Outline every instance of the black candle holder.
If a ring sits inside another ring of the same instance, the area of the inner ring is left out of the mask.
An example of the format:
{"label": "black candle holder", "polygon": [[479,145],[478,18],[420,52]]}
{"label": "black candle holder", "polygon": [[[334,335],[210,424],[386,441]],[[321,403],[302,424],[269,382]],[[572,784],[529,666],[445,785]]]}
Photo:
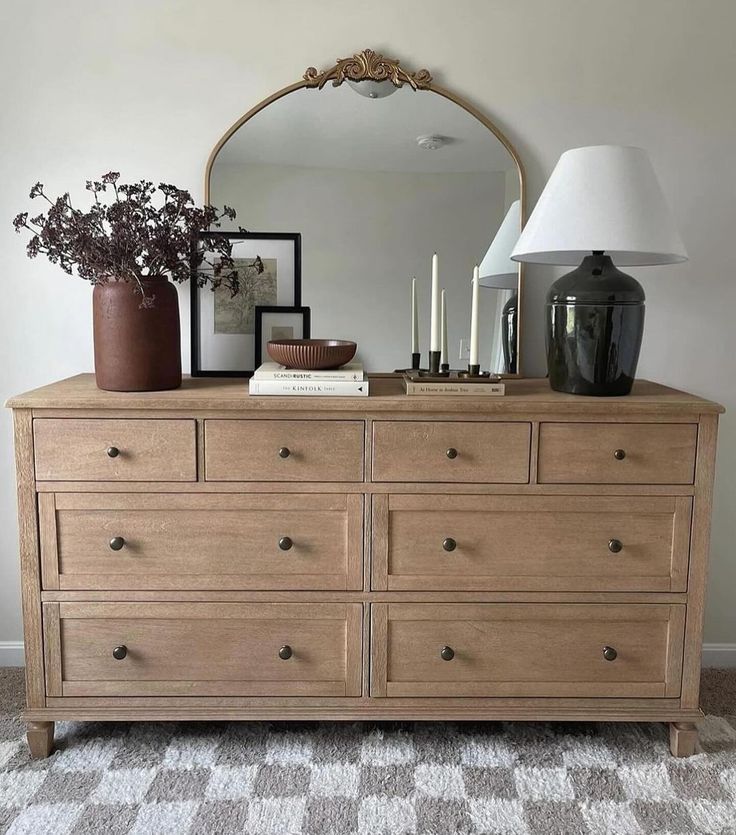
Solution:
{"label": "black candle holder", "polygon": [[429,370],[430,374],[439,374],[440,370],[441,351],[435,351],[429,350]]}
{"label": "black candle holder", "polygon": [[501,380],[499,376],[488,371],[481,371],[479,365],[469,365],[467,370],[458,371],[456,377],[467,380]]}
{"label": "black candle holder", "polygon": [[421,369],[417,370],[408,370],[403,373],[406,379],[412,382],[424,382],[451,383],[461,381],[468,383],[477,383],[500,382],[501,378],[497,375],[486,371],[481,371],[476,375],[470,375],[467,370],[455,370],[451,369],[434,373],[427,369]]}
{"label": "black candle holder", "polygon": [[423,379],[425,378],[433,380],[445,380],[451,376],[451,373],[449,369],[445,371],[439,370],[436,372],[426,369],[421,369],[408,375],[413,379],[414,377]]}
{"label": "black candle holder", "polygon": [[449,373],[450,369],[450,367],[448,363],[441,363],[440,368],[440,372],[444,374],[445,373]]}
{"label": "black candle holder", "polygon": [[419,353],[412,352],[411,357],[411,368],[403,368],[395,369],[393,373],[412,374],[426,372],[428,369],[421,369],[421,354]]}

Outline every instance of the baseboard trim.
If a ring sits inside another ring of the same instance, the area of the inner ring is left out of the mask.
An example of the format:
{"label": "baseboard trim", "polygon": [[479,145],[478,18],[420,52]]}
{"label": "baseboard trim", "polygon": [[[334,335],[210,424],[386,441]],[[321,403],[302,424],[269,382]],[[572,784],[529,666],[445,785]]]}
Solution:
{"label": "baseboard trim", "polygon": [[704,643],[703,650],[702,663],[703,667],[721,667],[736,668],[736,643]]}
{"label": "baseboard trim", "polygon": [[24,666],[24,646],[22,641],[0,641],[0,667],[20,667]]}
{"label": "baseboard trim", "polygon": [[[702,667],[721,667],[736,668],[736,643],[707,643],[703,646]],[[0,641],[0,667],[24,667],[24,658],[23,641]]]}

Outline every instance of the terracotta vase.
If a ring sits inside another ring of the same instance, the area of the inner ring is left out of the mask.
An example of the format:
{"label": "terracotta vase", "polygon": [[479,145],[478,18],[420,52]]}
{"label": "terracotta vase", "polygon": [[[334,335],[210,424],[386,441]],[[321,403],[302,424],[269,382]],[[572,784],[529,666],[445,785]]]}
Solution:
{"label": "terracotta vase", "polygon": [[130,282],[114,280],[95,285],[93,292],[93,327],[96,383],[99,389],[114,391],[151,391],[173,389],[181,385],[181,357],[178,295],[175,286],[166,279],[144,279],[142,282],[146,296],[155,298],[151,307],[141,307],[141,295]]}

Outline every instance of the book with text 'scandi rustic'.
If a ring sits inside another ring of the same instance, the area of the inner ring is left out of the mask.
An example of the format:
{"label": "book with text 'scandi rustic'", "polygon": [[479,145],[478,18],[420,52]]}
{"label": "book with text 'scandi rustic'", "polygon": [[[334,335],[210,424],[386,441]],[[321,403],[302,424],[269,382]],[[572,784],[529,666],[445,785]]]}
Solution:
{"label": "book with text 'scandi rustic'", "polygon": [[290,368],[274,362],[264,362],[253,374],[251,379],[262,380],[307,381],[344,381],[355,382],[364,380],[364,369],[360,362],[350,363],[335,369],[313,370]]}
{"label": "book with text 'scandi rustic'", "polygon": [[369,380],[346,381],[282,380],[257,379],[252,377],[249,382],[249,395],[294,396],[318,396],[345,397],[368,396],[369,392]]}

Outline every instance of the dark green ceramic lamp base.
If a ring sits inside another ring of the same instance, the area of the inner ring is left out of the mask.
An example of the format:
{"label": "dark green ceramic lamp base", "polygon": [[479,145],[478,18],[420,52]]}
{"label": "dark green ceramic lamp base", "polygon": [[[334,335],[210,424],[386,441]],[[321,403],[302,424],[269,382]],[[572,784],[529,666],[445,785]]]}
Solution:
{"label": "dark green ceramic lamp base", "polygon": [[633,384],[642,340],[645,308],[645,295],[642,287],[634,278],[616,269],[610,257],[601,252],[595,252],[585,257],[579,267],[557,280],[551,287],[547,297],[547,355],[550,386],[555,390],[573,394],[595,396],[620,396],[629,394]]}

